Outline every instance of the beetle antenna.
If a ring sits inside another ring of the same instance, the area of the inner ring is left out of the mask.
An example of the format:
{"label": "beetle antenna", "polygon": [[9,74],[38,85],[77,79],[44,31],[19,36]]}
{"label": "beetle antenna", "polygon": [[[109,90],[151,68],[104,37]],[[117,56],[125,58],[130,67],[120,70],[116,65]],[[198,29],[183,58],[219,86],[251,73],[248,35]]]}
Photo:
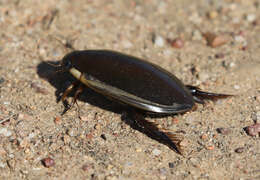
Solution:
{"label": "beetle antenna", "polygon": [[67,49],[68,52],[68,48],[69,49],[73,51],[77,50],[73,47],[73,46],[71,41],[75,41],[73,40],[65,40],[65,42],[62,40],[54,36],[51,37],[54,38],[56,40]]}
{"label": "beetle antenna", "polygon": [[59,63],[58,61],[58,64],[53,64],[54,62],[53,63],[43,60],[41,56],[40,59],[42,62],[47,64],[53,67],[61,67],[62,66],[60,61]]}

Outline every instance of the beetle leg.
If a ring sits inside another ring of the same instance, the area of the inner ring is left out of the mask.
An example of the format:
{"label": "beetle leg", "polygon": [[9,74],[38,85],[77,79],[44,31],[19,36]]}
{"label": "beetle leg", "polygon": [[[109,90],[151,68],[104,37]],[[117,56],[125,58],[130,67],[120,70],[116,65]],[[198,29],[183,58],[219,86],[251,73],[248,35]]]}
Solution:
{"label": "beetle leg", "polygon": [[78,81],[73,82],[67,89],[66,89],[61,98],[62,102],[64,103],[66,100],[69,93],[76,87],[81,83]]}
{"label": "beetle leg", "polygon": [[70,105],[70,108],[74,106],[75,102],[76,103],[78,112],[78,116],[81,120],[80,114],[80,110],[79,106],[77,102],[78,96],[82,93],[83,89],[83,85],[81,84],[80,86],[76,91],[73,99]]}
{"label": "beetle leg", "polygon": [[154,122],[153,122],[146,120],[142,114],[135,112],[134,115],[133,119],[134,119],[136,125],[145,133],[152,138],[166,145],[178,153],[182,155],[183,155],[183,148],[181,145],[183,138],[181,135],[172,133],[166,130],[161,128]]}
{"label": "beetle leg", "polygon": [[[81,81],[76,81],[74,82],[66,89],[61,98],[62,101],[65,107],[64,111],[62,113],[63,116],[70,108],[71,110],[72,105],[71,107],[72,103],[70,104],[68,104],[67,99],[68,94],[72,92],[73,89],[79,86],[80,82]],[[75,100],[75,95],[74,98]]]}

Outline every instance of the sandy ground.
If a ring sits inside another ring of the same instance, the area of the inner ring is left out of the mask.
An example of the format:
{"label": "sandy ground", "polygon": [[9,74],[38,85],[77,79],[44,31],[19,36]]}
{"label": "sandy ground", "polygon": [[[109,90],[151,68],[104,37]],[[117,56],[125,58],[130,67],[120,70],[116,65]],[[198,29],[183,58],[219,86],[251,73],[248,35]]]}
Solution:
{"label": "sandy ground", "polygon": [[[0,179],[164,179],[260,179],[260,155],[259,132],[254,136],[248,135],[244,128],[260,121],[260,0],[254,0],[174,0],[131,0],[127,1],[95,0],[60,1],[56,0],[0,0],[0,153]],[[172,72],[186,84],[196,85],[205,90],[233,94],[237,96],[215,102],[209,102],[205,106],[199,105],[196,111],[189,112],[185,114],[149,119],[155,121],[163,127],[184,134],[187,140],[186,157],[181,156],[162,144],[148,137],[141,132],[130,127],[124,120],[132,121],[119,106],[86,88],[79,101],[80,111],[82,119],[78,119],[76,107],[61,117],[64,106],[58,100],[61,93],[75,80],[67,73],[56,73],[55,68],[43,62],[45,61],[54,62],[61,60],[70,50],[64,47],[66,43],[71,45],[76,49],[112,49],[146,59]],[[229,38],[223,45],[214,48],[209,46],[203,36],[207,32],[215,33],[220,39],[224,36]],[[171,42],[176,38],[180,38],[184,43],[183,47]]]}

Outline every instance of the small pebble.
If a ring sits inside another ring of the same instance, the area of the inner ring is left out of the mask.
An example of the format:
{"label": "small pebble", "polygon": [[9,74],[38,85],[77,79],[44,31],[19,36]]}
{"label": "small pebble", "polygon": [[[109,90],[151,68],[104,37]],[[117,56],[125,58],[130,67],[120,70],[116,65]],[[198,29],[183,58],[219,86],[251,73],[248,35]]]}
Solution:
{"label": "small pebble", "polygon": [[25,139],[21,139],[19,142],[19,146],[22,148],[24,148],[28,147],[30,143],[28,139],[27,138],[23,138]]}
{"label": "small pebble", "polygon": [[184,42],[181,38],[177,38],[173,40],[168,40],[168,41],[173,48],[178,48],[179,49],[184,47]]}
{"label": "small pebble", "polygon": [[153,155],[157,156],[161,154],[161,151],[157,149],[154,149],[152,152]]}
{"label": "small pebble", "polygon": [[192,40],[201,40],[202,39],[202,35],[200,31],[198,30],[196,30],[192,32]]}
{"label": "small pebble", "polygon": [[160,35],[155,35],[154,40],[154,44],[159,47],[163,47],[164,45],[164,41],[163,37],[159,36]]}
{"label": "small pebble", "polygon": [[136,148],[136,152],[142,152],[142,148],[138,148],[140,147]]}
{"label": "small pebble", "polygon": [[168,166],[169,164],[169,168],[174,168],[175,164],[173,162],[169,162]]}
{"label": "small pebble", "polygon": [[251,117],[254,122],[260,122],[260,111],[257,112],[252,114]]}
{"label": "small pebble", "polygon": [[214,146],[208,146],[207,149],[210,150],[214,150]]}
{"label": "small pebble", "polygon": [[234,85],[234,89],[238,90],[239,88],[240,90],[240,86],[238,85]]}
{"label": "small pebble", "polygon": [[19,113],[18,118],[16,118],[20,121],[21,120],[33,120],[33,117],[27,114]]}
{"label": "small pebble", "polygon": [[167,4],[163,1],[161,1],[158,5],[158,12],[161,14],[163,14],[167,12]]}
{"label": "small pebble", "polygon": [[0,84],[4,83],[5,81],[6,80],[2,77],[0,77]]}
{"label": "small pebble", "polygon": [[39,93],[46,95],[48,94],[48,93],[47,89],[46,89],[42,87],[37,83],[32,83],[31,86],[31,88],[35,89],[36,92]]}
{"label": "small pebble", "polygon": [[57,124],[61,124],[62,120],[61,122],[61,118],[62,117],[59,116],[55,117],[54,121],[56,125]]}
{"label": "small pebble", "polygon": [[235,41],[240,42],[245,42],[245,38],[241,35],[236,35],[234,38]]}
{"label": "small pebble", "polygon": [[94,129],[99,130],[101,129],[101,125],[99,123],[94,125]]}
{"label": "small pebble", "polygon": [[236,64],[233,62],[232,61],[229,65],[230,68],[234,67]]}
{"label": "small pebble", "polygon": [[0,161],[0,168],[5,168],[6,167],[6,163],[1,160]]}
{"label": "small pebble", "polygon": [[63,140],[65,144],[71,143],[70,142],[71,140],[69,136],[65,134],[63,137]]}
{"label": "small pebble", "polygon": [[246,20],[249,22],[252,22],[256,20],[256,15],[254,14],[249,14],[246,16]]}
{"label": "small pebble", "polygon": [[216,11],[209,11],[211,12],[207,12],[209,13],[207,14],[210,19],[214,19],[218,16],[218,12]]}
{"label": "small pebble", "polygon": [[68,135],[72,137],[78,136],[77,135],[77,129],[75,128],[70,128],[67,132]]}
{"label": "small pebble", "polygon": [[177,124],[179,123],[179,120],[176,118],[172,118],[172,123]]}
{"label": "small pebble", "polygon": [[207,33],[203,33],[203,35],[207,42],[207,45],[213,47],[213,48],[221,46],[225,44],[229,41],[229,38],[225,35],[217,35],[213,33],[209,32],[205,32]]}
{"label": "small pebble", "polygon": [[215,53],[215,58],[220,59],[225,57],[226,56],[222,53],[217,53],[216,55]]}
{"label": "small pebble", "polygon": [[165,180],[168,178],[166,176],[167,172],[166,168],[161,168],[159,169],[160,177],[159,175],[160,180]]}
{"label": "small pebble", "polygon": [[124,40],[121,42],[123,47],[127,49],[134,47],[133,46],[133,45],[130,41],[126,40]]}
{"label": "small pebble", "polygon": [[206,140],[208,138],[206,134],[202,134],[204,135],[201,135],[201,139],[204,140]]}
{"label": "small pebble", "polygon": [[184,139],[179,143],[180,147],[184,148],[188,146],[189,145],[189,141],[186,139]]}
{"label": "small pebble", "polygon": [[[7,154],[6,150],[2,147],[0,145],[0,157],[2,157]],[[1,162],[1,158],[0,160]]]}
{"label": "small pebble", "polygon": [[48,167],[53,167],[55,164],[55,162],[52,158],[48,157],[49,158],[45,158],[41,160],[41,161],[45,167],[50,168]]}
{"label": "small pebble", "polygon": [[6,128],[1,128],[0,130],[0,134],[4,135],[6,137],[10,137],[12,134],[12,132]]}
{"label": "small pebble", "polygon": [[93,169],[93,164],[91,164],[87,163],[82,166],[82,170],[86,172],[92,169]]}
{"label": "small pebble", "polygon": [[242,46],[241,45],[240,50],[244,51],[248,50],[248,46]]}
{"label": "small pebble", "polygon": [[165,49],[164,51],[163,49],[163,55],[166,57],[170,57],[168,58],[172,57],[173,53],[173,51],[169,49]]}
{"label": "small pebble", "polygon": [[89,116],[81,116],[81,120],[85,122],[89,120],[90,119]]}
{"label": "small pebble", "polygon": [[217,128],[217,132],[223,135],[227,135],[231,133],[231,130],[227,128]]}
{"label": "small pebble", "polygon": [[254,26],[258,26],[260,23],[260,19],[256,19],[256,20],[252,22],[253,27]]}
{"label": "small pebble", "polygon": [[4,101],[3,104],[5,105],[9,105],[11,103],[7,101]]}
{"label": "small pebble", "polygon": [[101,136],[100,136],[102,139],[106,141],[107,139],[105,135],[106,134],[101,134]]}
{"label": "small pebble", "polygon": [[87,135],[86,133],[86,138],[87,140],[91,140],[93,138],[93,134],[92,133],[88,133]]}
{"label": "small pebble", "polygon": [[234,152],[238,153],[242,153],[244,150],[244,148],[242,147],[240,147],[234,150],[236,151]]}
{"label": "small pebble", "polygon": [[190,160],[191,164],[195,167],[199,165],[200,163],[200,161],[197,156],[197,158],[195,157],[194,157],[190,158]]}
{"label": "small pebble", "polygon": [[255,136],[260,133],[260,123],[256,123],[256,124],[246,127],[245,129],[248,135],[253,136]]}

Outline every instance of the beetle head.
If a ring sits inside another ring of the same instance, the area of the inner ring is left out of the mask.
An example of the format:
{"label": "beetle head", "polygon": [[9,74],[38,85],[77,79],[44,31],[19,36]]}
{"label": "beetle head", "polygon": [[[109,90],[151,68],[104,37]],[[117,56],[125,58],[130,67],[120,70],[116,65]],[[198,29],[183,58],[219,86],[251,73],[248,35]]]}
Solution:
{"label": "beetle head", "polygon": [[72,56],[70,52],[69,54],[65,55],[62,60],[61,63],[62,72],[63,71],[68,71],[72,68],[73,68],[72,60]]}

